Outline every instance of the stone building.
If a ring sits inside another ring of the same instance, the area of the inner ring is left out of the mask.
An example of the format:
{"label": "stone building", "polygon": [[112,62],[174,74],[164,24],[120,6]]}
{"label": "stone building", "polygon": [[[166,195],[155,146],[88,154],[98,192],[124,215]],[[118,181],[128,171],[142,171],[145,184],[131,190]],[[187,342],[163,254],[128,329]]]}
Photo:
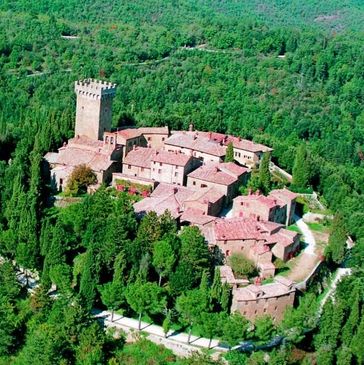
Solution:
{"label": "stone building", "polygon": [[229,256],[233,253],[239,253],[252,260],[260,271],[261,277],[270,277],[274,275],[275,271],[275,267],[273,263],[273,255],[281,260],[285,261],[292,257],[295,252],[299,249],[299,235],[295,232],[284,229],[282,225],[271,222],[265,222],[244,218],[233,218],[229,219],[217,219],[214,223],[203,228],[204,235],[210,246],[217,246],[225,257]]}
{"label": "stone building", "polygon": [[[194,189],[174,184],[160,183],[151,194],[150,196],[134,204],[134,209],[137,214],[141,216],[151,211],[155,212],[159,215],[164,213],[165,211],[169,211],[174,218],[178,219],[182,216],[190,215],[192,211],[199,220],[206,219],[210,221],[216,218],[208,215],[215,212],[219,213],[223,196],[217,192],[214,192],[209,189],[202,189],[202,191],[198,191]],[[196,208],[191,208],[192,204]]]}
{"label": "stone building", "polygon": [[233,204],[233,216],[236,217],[250,218],[265,221],[270,221],[287,225],[292,224],[295,207],[297,194],[293,193],[286,189],[278,189],[272,191],[267,197],[258,192],[254,193],[250,193],[246,196],[239,196],[234,199]]}
{"label": "stone building", "polygon": [[137,146],[141,146],[143,142],[143,138],[142,134],[138,129],[132,128],[124,128],[126,129],[121,129],[116,131],[117,138],[117,142],[118,144],[123,146],[123,160],[129,152],[135,147]]}
{"label": "stone building", "polygon": [[224,158],[226,149],[227,148],[215,142],[211,141],[203,135],[198,132],[192,132],[180,131],[178,132],[174,132],[165,142],[165,149],[169,151],[176,151],[184,153],[184,154],[193,156],[199,159],[204,162],[222,162]]}
{"label": "stone building", "polygon": [[129,151],[129,152],[123,160],[123,174],[146,179],[151,179],[151,170],[152,160],[156,152],[156,150],[152,148],[143,147],[139,147],[133,144],[133,149]]}
{"label": "stone building", "polygon": [[197,188],[202,188],[206,187],[213,188],[226,196],[225,203],[229,204],[238,193],[240,184],[246,184],[249,174],[248,169],[230,162],[231,163],[208,163],[201,166],[189,174],[188,173],[187,185],[188,187]]}
{"label": "stone building", "polygon": [[198,165],[198,161],[193,157],[176,151],[174,152],[170,152],[163,150],[157,150],[153,155],[151,159],[151,179],[160,182],[175,184],[180,185],[185,185],[186,179],[187,174],[194,169]]}
{"label": "stone building", "polygon": [[257,166],[260,162],[264,153],[273,151],[272,149],[264,145],[253,142],[242,138],[224,134],[212,132],[197,132],[202,137],[208,138],[209,141],[219,144],[226,147],[231,142],[233,146],[234,156],[234,160],[240,164],[251,168]]}
{"label": "stone building", "polygon": [[111,131],[112,113],[112,102],[116,92],[116,85],[111,83],[92,79],[87,79],[85,80],[75,82],[75,91],[77,95],[75,131],[75,136],[86,136],[93,140],[103,140],[103,133]]}
{"label": "stone building", "polygon": [[120,163],[122,151],[122,147],[117,145],[115,140],[105,139],[104,141],[92,140],[85,136],[77,136],[71,139],[62,147],[58,149],[58,152],[49,152],[44,157],[49,164],[51,169],[51,182],[54,189],[59,191],[63,191],[74,168],[79,165],[84,164],[90,167],[97,177],[97,184],[108,183],[111,181],[112,173],[121,169]]}
{"label": "stone building", "polygon": [[163,127],[142,127],[138,128],[142,135],[143,136],[142,145],[146,147],[149,147],[157,149],[163,149],[165,140],[169,137],[169,130],[167,126]]}
{"label": "stone building", "polygon": [[269,315],[277,322],[282,320],[286,309],[293,306],[295,297],[296,289],[293,281],[283,277],[277,276],[274,279],[274,283],[262,285],[251,285],[241,288],[234,288],[232,294],[232,303],[231,310],[232,312],[237,311],[239,312],[250,321],[254,321],[255,319],[264,315]]}

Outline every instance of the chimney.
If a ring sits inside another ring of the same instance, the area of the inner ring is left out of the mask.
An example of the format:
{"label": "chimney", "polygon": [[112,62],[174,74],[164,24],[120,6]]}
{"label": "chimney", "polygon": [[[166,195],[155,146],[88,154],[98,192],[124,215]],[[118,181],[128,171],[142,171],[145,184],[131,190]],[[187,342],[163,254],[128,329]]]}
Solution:
{"label": "chimney", "polygon": [[189,126],[189,131],[192,132],[194,128],[193,124],[191,123]]}

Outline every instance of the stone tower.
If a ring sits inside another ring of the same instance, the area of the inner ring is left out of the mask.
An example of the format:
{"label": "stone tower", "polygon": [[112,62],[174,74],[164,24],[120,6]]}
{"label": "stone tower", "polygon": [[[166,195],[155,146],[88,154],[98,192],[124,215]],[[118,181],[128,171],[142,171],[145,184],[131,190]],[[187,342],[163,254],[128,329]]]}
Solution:
{"label": "stone tower", "polygon": [[116,90],[116,84],[92,79],[88,79],[75,82],[75,91],[77,95],[76,116],[75,131],[75,135],[83,135],[95,140],[103,140],[103,132],[111,130],[112,112],[112,103]]}

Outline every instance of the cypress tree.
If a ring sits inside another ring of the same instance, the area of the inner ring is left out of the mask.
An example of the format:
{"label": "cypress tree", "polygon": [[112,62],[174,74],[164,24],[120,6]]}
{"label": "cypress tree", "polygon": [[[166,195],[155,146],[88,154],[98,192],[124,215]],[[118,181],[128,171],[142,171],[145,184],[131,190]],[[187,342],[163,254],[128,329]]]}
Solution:
{"label": "cypress tree", "polygon": [[328,258],[328,259],[336,264],[340,264],[343,260],[345,255],[346,240],[347,238],[344,219],[339,213],[334,218],[333,223],[332,221],[332,226],[329,239],[328,246],[326,247],[325,254]]}
{"label": "cypress tree", "polygon": [[233,143],[231,142],[229,142],[227,146],[226,153],[224,161],[227,162],[234,162],[234,156]]}
{"label": "cypress tree", "polygon": [[297,150],[292,173],[292,184],[299,188],[307,188],[307,187],[309,183],[309,164],[308,157],[305,144],[301,144],[298,148]]}
{"label": "cypress tree", "polygon": [[260,163],[259,170],[259,181],[260,187],[264,194],[268,194],[270,190],[271,186],[271,177],[269,169],[270,157],[270,153],[267,152],[263,154],[263,157]]}

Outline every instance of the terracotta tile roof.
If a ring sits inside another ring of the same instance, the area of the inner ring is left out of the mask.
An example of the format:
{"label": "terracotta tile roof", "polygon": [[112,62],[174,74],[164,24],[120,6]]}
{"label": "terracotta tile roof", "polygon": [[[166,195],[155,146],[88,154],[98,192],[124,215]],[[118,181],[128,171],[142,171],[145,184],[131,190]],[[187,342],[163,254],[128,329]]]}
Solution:
{"label": "terracotta tile roof", "polygon": [[226,147],[222,146],[218,143],[211,141],[207,138],[203,136],[199,136],[198,134],[194,133],[193,134],[189,133],[179,132],[181,133],[176,133],[171,135],[165,142],[166,145],[171,145],[189,149],[200,152],[219,157],[223,157],[225,155]]}
{"label": "terracotta tile roof", "polygon": [[154,154],[152,158],[152,162],[155,162],[168,164],[178,166],[186,166],[191,159],[193,157],[180,153],[170,152],[162,150],[159,150]]}
{"label": "terracotta tile roof", "polygon": [[137,129],[135,128],[125,128],[127,129],[122,129],[117,131],[116,133],[119,141],[119,138],[126,140],[135,138],[140,137],[142,133]]}
{"label": "terracotta tile roof", "polygon": [[247,218],[232,218],[228,219],[222,219],[215,221],[214,228],[216,240],[245,240],[249,239],[264,240],[269,243],[269,236],[277,231],[282,229],[283,225],[278,224],[273,222],[260,222],[253,219]]}
{"label": "terracotta tile roof", "polygon": [[189,196],[194,193],[194,190],[190,188],[173,184],[164,183],[160,183],[152,193],[151,196],[154,197],[161,197],[168,196],[172,194],[173,194],[177,197],[178,201],[182,204],[183,203],[187,200]]}
{"label": "terracotta tile roof", "polygon": [[136,213],[143,213],[147,212],[154,211],[159,215],[164,213],[167,209],[171,214],[174,218],[178,218],[182,214],[183,210],[183,202],[194,192],[189,188],[170,184],[160,183],[157,187],[152,193],[150,197],[144,199],[134,204],[134,209]]}
{"label": "terracotta tile roof", "polygon": [[290,231],[285,229],[281,229],[280,231],[276,233],[271,235],[267,241],[267,242],[271,243],[275,243],[281,246],[285,247],[289,246],[294,243],[294,241],[298,238],[299,234],[296,232]]}
{"label": "terracotta tile roof", "polygon": [[55,163],[68,166],[77,166],[83,164],[88,165],[92,170],[97,171],[106,170],[112,165],[114,161],[110,160],[109,154],[104,153],[100,152],[95,152],[91,150],[70,147],[69,145],[60,149],[59,150],[57,162]]}
{"label": "terracotta tile roof", "polygon": [[158,134],[169,135],[169,131],[168,126],[163,126],[165,127],[141,127],[137,129],[143,134]]}
{"label": "terracotta tile roof", "polygon": [[272,151],[272,149],[264,145],[250,141],[245,139],[240,139],[242,138],[232,136],[228,136],[228,137],[225,141],[226,146],[227,145],[231,142],[233,143],[234,148],[243,150],[251,152],[267,152]]}
{"label": "terracotta tile roof", "polygon": [[210,164],[203,165],[189,174],[188,175],[189,178],[194,178],[218,184],[227,186],[232,184],[236,182],[241,175],[247,173],[248,169],[237,165],[233,163],[208,163]]}
{"label": "terracotta tile roof", "polygon": [[281,204],[278,204],[277,199],[269,197],[263,196],[265,195],[249,194],[251,195],[243,196],[239,196],[235,198],[234,199],[234,203],[253,204],[261,204],[270,209]]}
{"label": "terracotta tile roof", "polygon": [[124,165],[129,165],[141,167],[146,168],[151,168],[151,163],[153,156],[156,152],[156,150],[152,148],[140,147],[135,147],[133,150],[129,151],[129,152],[124,159],[123,164]]}
{"label": "terracotta tile roof", "polygon": [[181,222],[188,222],[195,225],[202,226],[203,226],[216,220],[217,219],[216,217],[204,214],[204,212],[200,210],[191,208],[189,208],[181,214]]}
{"label": "terracotta tile roof", "polygon": [[247,301],[256,300],[257,298],[261,299],[275,297],[283,296],[295,291],[295,288],[292,281],[291,286],[284,285],[280,281],[280,277],[276,276],[275,279],[276,282],[270,284],[260,285],[259,286],[255,285],[250,285],[246,287],[242,288],[238,288],[233,290],[233,294],[234,298],[238,301]]}
{"label": "terracotta tile roof", "polygon": [[[221,133],[211,132],[196,131],[194,132],[185,132],[186,134],[191,135],[198,134],[198,136],[205,138],[212,142],[218,143],[227,146],[232,141],[234,148],[252,152],[265,152],[272,151],[272,149],[262,144],[256,143],[255,142],[230,135],[226,135]],[[177,134],[181,132],[175,132]]]}
{"label": "terracotta tile roof", "polygon": [[220,192],[213,188],[200,188],[195,191],[186,201],[198,201],[202,203],[211,202],[211,203],[215,203],[224,197],[224,194]]}
{"label": "terracotta tile roof", "polygon": [[103,141],[95,140],[92,139],[86,136],[80,135],[75,136],[75,137],[68,140],[68,146],[83,149],[93,149],[95,150],[102,149],[103,145]]}
{"label": "terracotta tile roof", "polygon": [[274,189],[276,190],[272,190],[269,195],[276,198],[277,199],[279,199],[286,203],[289,201],[293,200],[297,198],[298,194],[295,193],[290,191],[287,189]]}

